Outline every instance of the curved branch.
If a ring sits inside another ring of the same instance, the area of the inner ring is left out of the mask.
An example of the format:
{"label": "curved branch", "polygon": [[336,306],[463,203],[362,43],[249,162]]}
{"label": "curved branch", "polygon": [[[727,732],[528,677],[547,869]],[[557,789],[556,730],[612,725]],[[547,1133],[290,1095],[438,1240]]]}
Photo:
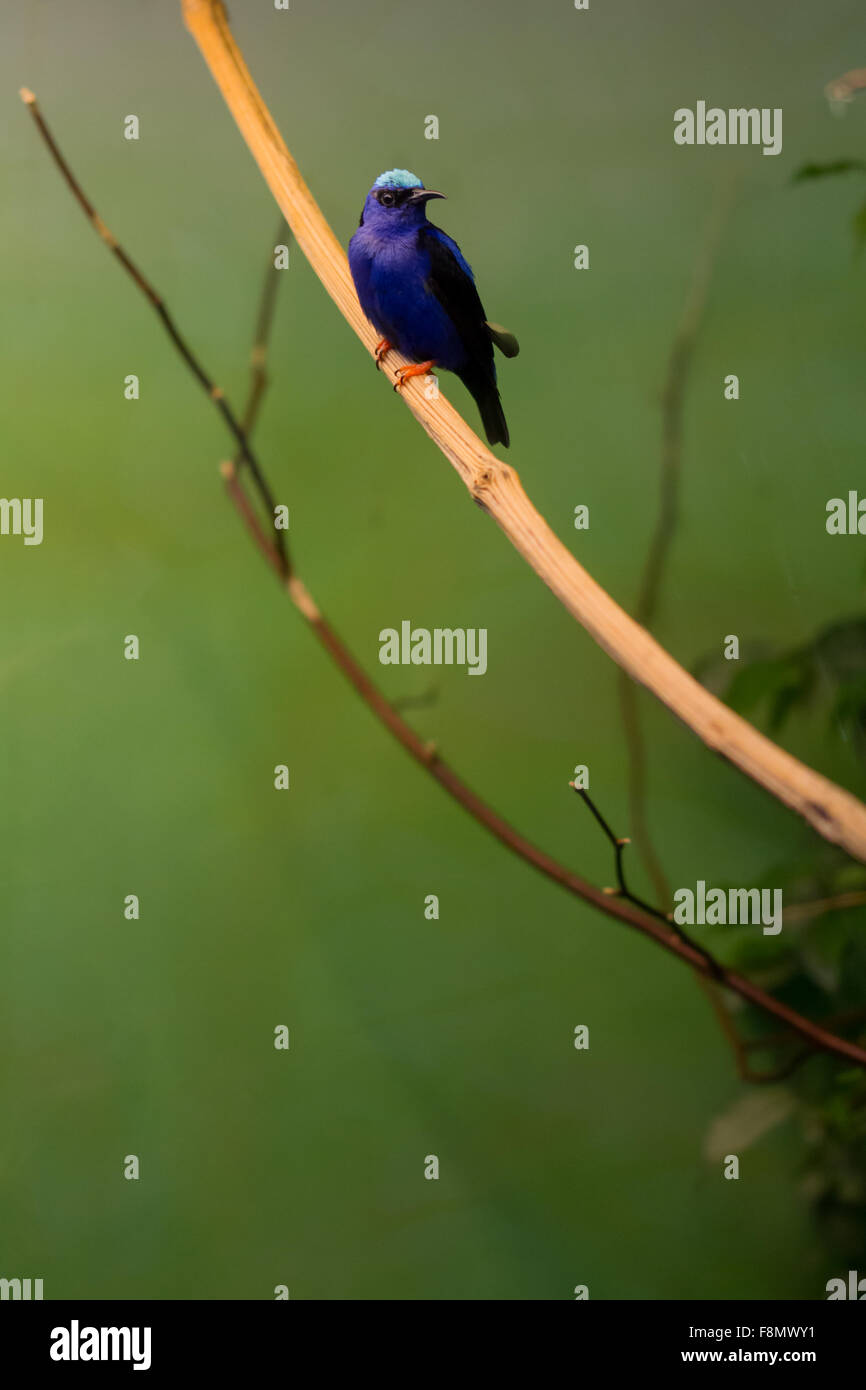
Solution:
{"label": "curved branch", "polygon": [[[784,751],[709,693],[687,672],[589,576],[531,504],[514,469],[498,460],[482,443],[444,396],[429,402],[417,382],[410,382],[401,394],[412,413],[455,468],[474,500],[488,513],[570,613],[629,675],[646,686],[709,746],[806,819],[825,838],[842,846],[856,858],[866,861],[866,805]],[[184,19],[263,175],[307,259],[339,309],[371,355],[378,337],[361,310],[349,273],[346,256],[303,179],[251,77],[231,33],[222,0],[181,0]],[[392,382],[405,359],[393,351],[384,367]]]}

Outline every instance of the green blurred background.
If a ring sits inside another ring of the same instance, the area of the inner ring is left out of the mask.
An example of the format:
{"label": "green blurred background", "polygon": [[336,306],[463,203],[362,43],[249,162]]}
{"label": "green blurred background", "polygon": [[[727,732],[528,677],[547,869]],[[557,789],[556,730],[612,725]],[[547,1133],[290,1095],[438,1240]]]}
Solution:
{"label": "green blurred background", "polygon": [[[705,997],[673,959],[539,879],[484,834],[383,734],[279,592],[225,499],[216,469],[229,447],[216,415],[171,349],[155,317],[75,208],[16,94],[27,83],[101,215],[159,288],[214,377],[242,403],[256,303],[276,210],[172,0],[7,3],[3,7],[3,495],[45,498],[44,545],[0,539],[2,838],[0,1276],[44,1277],[46,1297],[267,1298],[284,1282],[294,1298],[563,1299],[584,1282],[593,1298],[816,1298],[840,1267],[816,1234],[800,1189],[798,1131],[785,1125],[748,1151],[737,1183],[702,1155],[707,1126],[743,1092]],[[535,503],[599,581],[633,607],[658,494],[659,389],[718,181],[738,170],[740,195],[718,258],[686,407],[682,517],[656,633],[689,666],[733,633],[791,646],[862,603],[864,541],[826,536],[824,504],[863,480],[863,268],[853,264],[849,221],[863,192],[854,182],[791,186],[801,161],[866,155],[866,103],[834,120],[823,84],[866,60],[866,23],[859,0],[601,3],[338,3],[231,3],[233,30],[295,157],[341,241],[352,235],[366,190],[381,169],[405,165],[450,198],[434,212],[473,263],[488,312],[519,334],[522,354],[500,372],[515,465]],[[566,785],[576,763],[589,763],[595,799],[624,831],[627,777],[614,667],[518,558],[371,365],[296,249],[280,284],[268,396],[256,441],[278,498],[291,506],[293,553],[313,594],[390,697],[436,695],[408,716],[480,792],[532,838],[601,884],[612,880],[609,849]],[[813,841],[808,831],[641,694],[651,758],[651,825],[672,882],[756,882],[772,862]],[[378,666],[378,631],[401,622],[489,629],[489,674]],[[784,108],[784,150],[676,148],[672,111],[696,102]],[[794,719],[785,745],[860,795],[863,770],[820,720]],[[449,377],[442,386],[476,427],[473,404]],[[741,401],[722,400],[726,373],[740,375]],[[273,790],[273,766],[290,765],[291,791]],[[141,921],[123,920],[127,893],[141,895]],[[590,530],[573,531],[573,507],[590,505]],[[573,270],[573,246],[586,242],[591,270]],[[124,400],[125,374],[140,375],[141,400]],[[590,1025],[589,1053],[572,1048],[577,1023]],[[440,1182],[423,1180],[426,1154],[440,1156]],[[141,639],[139,662],[122,659],[126,633]],[[278,1023],[291,1027],[291,1051],[272,1048]],[[141,1158],[139,1183],[121,1175],[127,1153]],[[427,893],[441,897],[440,921],[424,920]],[[139,142],[122,139],[128,113],[141,121]],[[429,113],[440,118],[439,141],[423,138]]]}

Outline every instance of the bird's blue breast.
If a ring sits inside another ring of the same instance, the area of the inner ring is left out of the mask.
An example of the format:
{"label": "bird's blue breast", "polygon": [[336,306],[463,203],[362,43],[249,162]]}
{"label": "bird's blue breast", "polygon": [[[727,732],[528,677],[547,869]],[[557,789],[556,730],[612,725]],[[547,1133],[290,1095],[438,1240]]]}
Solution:
{"label": "bird's blue breast", "polygon": [[363,310],[379,332],[410,360],[421,362],[431,359],[446,370],[459,371],[467,364],[466,352],[457,330],[429,287],[430,256],[419,244],[417,233],[385,238],[366,231],[362,224],[349,244],[350,267]]}

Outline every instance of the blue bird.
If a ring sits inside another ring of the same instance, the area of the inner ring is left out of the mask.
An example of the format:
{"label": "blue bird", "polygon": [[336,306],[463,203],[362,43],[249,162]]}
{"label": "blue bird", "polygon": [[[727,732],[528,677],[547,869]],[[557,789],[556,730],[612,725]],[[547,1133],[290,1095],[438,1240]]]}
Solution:
{"label": "blue bird", "polygon": [[493,352],[494,343],[507,358],[518,355],[518,341],[503,328],[487,320],[471,270],[456,243],[441,229],[427,220],[426,204],[445,195],[425,188],[420,179],[406,170],[394,169],[379,175],[366,198],[358,227],[349,244],[349,264],[362,309],[383,338],[376,349],[376,366],[393,346],[414,364],[399,369],[395,390],[413,376],[425,374],[437,366],[455,373],[475,398],[489,443],[509,445],[509,434],[497,388]]}

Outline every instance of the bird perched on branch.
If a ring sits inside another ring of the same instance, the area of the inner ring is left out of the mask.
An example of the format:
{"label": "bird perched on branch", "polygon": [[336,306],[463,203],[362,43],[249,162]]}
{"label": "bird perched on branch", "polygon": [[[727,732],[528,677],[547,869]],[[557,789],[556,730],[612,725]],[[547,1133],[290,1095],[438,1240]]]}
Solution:
{"label": "bird perched on branch", "polygon": [[411,377],[428,373],[435,365],[455,373],[475,398],[489,443],[509,445],[509,434],[496,383],[493,344],[507,357],[515,357],[519,349],[515,337],[487,319],[470,268],[454,240],[427,219],[427,203],[446,195],[425,188],[418,177],[406,170],[394,169],[380,175],[366,197],[359,225],[349,244],[349,264],[362,308],[382,338],[376,349],[376,366],[393,346],[414,364],[398,370],[397,390]]}

